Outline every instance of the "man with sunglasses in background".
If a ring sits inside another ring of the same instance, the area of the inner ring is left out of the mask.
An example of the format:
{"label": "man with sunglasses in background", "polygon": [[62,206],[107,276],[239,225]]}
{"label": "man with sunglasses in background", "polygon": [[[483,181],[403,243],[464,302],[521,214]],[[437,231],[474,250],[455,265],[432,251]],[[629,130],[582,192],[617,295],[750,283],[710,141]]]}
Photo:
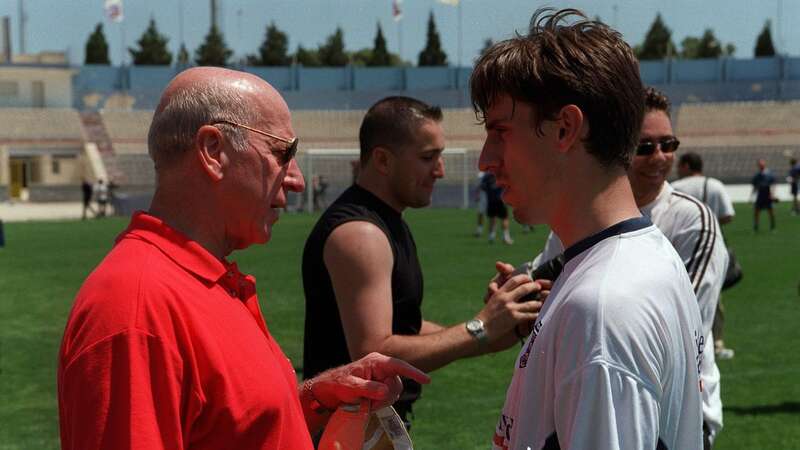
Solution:
{"label": "man with sunglasses in background", "polygon": [[[699,200],[689,195],[676,191],[666,180],[674,162],[675,155],[680,143],[673,131],[670,116],[670,104],[666,95],[649,86],[645,91],[645,114],[642,124],[639,143],[627,172],[637,206],[644,216],[648,217],[668,239],[684,263],[696,295],[702,321],[703,356],[700,365],[700,374],[703,390],[704,448],[710,450],[717,433],[722,429],[722,408],[720,396],[720,375],[714,357],[712,325],[728,262],[728,255],[717,219],[708,207]],[[564,252],[563,246],[557,236],[551,233],[543,250],[531,264],[533,268]]]}
{"label": "man with sunglasses in background", "polygon": [[58,397],[62,449],[69,450],[108,449],[314,449],[309,434],[321,428],[337,406],[372,399],[374,408],[394,402],[402,388],[399,374],[426,383],[428,377],[404,362],[375,353],[351,364],[329,370],[298,386],[293,366],[270,333],[259,306],[254,277],[242,273],[227,257],[233,251],[269,241],[280,209],[285,208],[287,191],[303,191],[304,179],[294,158],[297,147],[287,105],[275,88],[254,75],[218,68],[200,67],[181,72],[166,88],[152,119],[148,139],[149,153],[155,164],[156,190],[149,210],[136,212],[108,255],[89,276],[78,293],[63,336],[58,365]]}

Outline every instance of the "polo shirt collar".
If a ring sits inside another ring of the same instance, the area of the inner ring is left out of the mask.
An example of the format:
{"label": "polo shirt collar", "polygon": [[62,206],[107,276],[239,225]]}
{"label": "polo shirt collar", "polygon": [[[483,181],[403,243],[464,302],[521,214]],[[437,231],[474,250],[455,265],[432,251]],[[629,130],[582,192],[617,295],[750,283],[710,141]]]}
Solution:
{"label": "polo shirt collar", "polygon": [[185,270],[213,283],[217,282],[225,275],[230,272],[240,276],[237,265],[217,258],[198,243],[180,232],[174,229],[160,219],[143,211],[137,211],[133,215],[129,226],[117,237],[115,242],[118,243],[124,239],[139,239],[152,244]]}

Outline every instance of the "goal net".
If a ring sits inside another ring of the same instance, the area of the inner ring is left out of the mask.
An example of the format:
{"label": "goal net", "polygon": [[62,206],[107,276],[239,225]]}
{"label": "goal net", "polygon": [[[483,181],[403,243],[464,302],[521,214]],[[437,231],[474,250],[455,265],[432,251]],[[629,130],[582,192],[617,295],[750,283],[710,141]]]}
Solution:
{"label": "goal net", "polygon": [[[293,196],[290,200],[291,209],[309,211],[323,209],[354,182],[354,166],[358,164],[360,149],[310,149],[298,152],[297,159],[305,177],[306,189],[304,193]],[[445,176],[436,182],[431,203],[432,207],[469,208],[471,193],[477,180],[477,164],[478,152],[465,149],[446,149],[443,154],[445,165]]]}

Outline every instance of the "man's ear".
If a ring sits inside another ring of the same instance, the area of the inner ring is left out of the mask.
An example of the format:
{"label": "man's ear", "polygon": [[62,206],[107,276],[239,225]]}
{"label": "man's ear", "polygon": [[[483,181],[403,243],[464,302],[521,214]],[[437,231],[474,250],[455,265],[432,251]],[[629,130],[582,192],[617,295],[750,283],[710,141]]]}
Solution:
{"label": "man's ear", "polygon": [[225,165],[226,157],[223,150],[224,138],[221,131],[216,127],[209,125],[205,125],[199,128],[195,136],[195,147],[197,156],[202,168],[209,177],[214,181],[220,181],[223,177],[223,166]]}
{"label": "man's ear", "polygon": [[578,141],[584,139],[588,129],[588,123],[585,122],[585,117],[581,109],[577,106],[573,104],[563,106],[558,115],[557,124],[558,130],[555,138],[557,147],[561,151],[566,151],[572,147]]}
{"label": "man's ear", "polygon": [[377,146],[373,150],[371,158],[372,162],[375,166],[378,172],[383,175],[388,175],[390,171],[391,158],[392,158],[391,150],[385,147]]}

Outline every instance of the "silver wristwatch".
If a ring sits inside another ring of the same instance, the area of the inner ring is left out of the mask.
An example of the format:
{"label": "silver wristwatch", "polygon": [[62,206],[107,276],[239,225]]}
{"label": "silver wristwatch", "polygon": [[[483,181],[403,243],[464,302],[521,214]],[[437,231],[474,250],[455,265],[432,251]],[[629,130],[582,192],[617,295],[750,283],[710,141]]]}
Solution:
{"label": "silver wristwatch", "polygon": [[484,324],[480,319],[474,318],[465,322],[465,327],[469,334],[477,340],[479,344],[484,345],[488,343],[488,337],[485,329]]}

